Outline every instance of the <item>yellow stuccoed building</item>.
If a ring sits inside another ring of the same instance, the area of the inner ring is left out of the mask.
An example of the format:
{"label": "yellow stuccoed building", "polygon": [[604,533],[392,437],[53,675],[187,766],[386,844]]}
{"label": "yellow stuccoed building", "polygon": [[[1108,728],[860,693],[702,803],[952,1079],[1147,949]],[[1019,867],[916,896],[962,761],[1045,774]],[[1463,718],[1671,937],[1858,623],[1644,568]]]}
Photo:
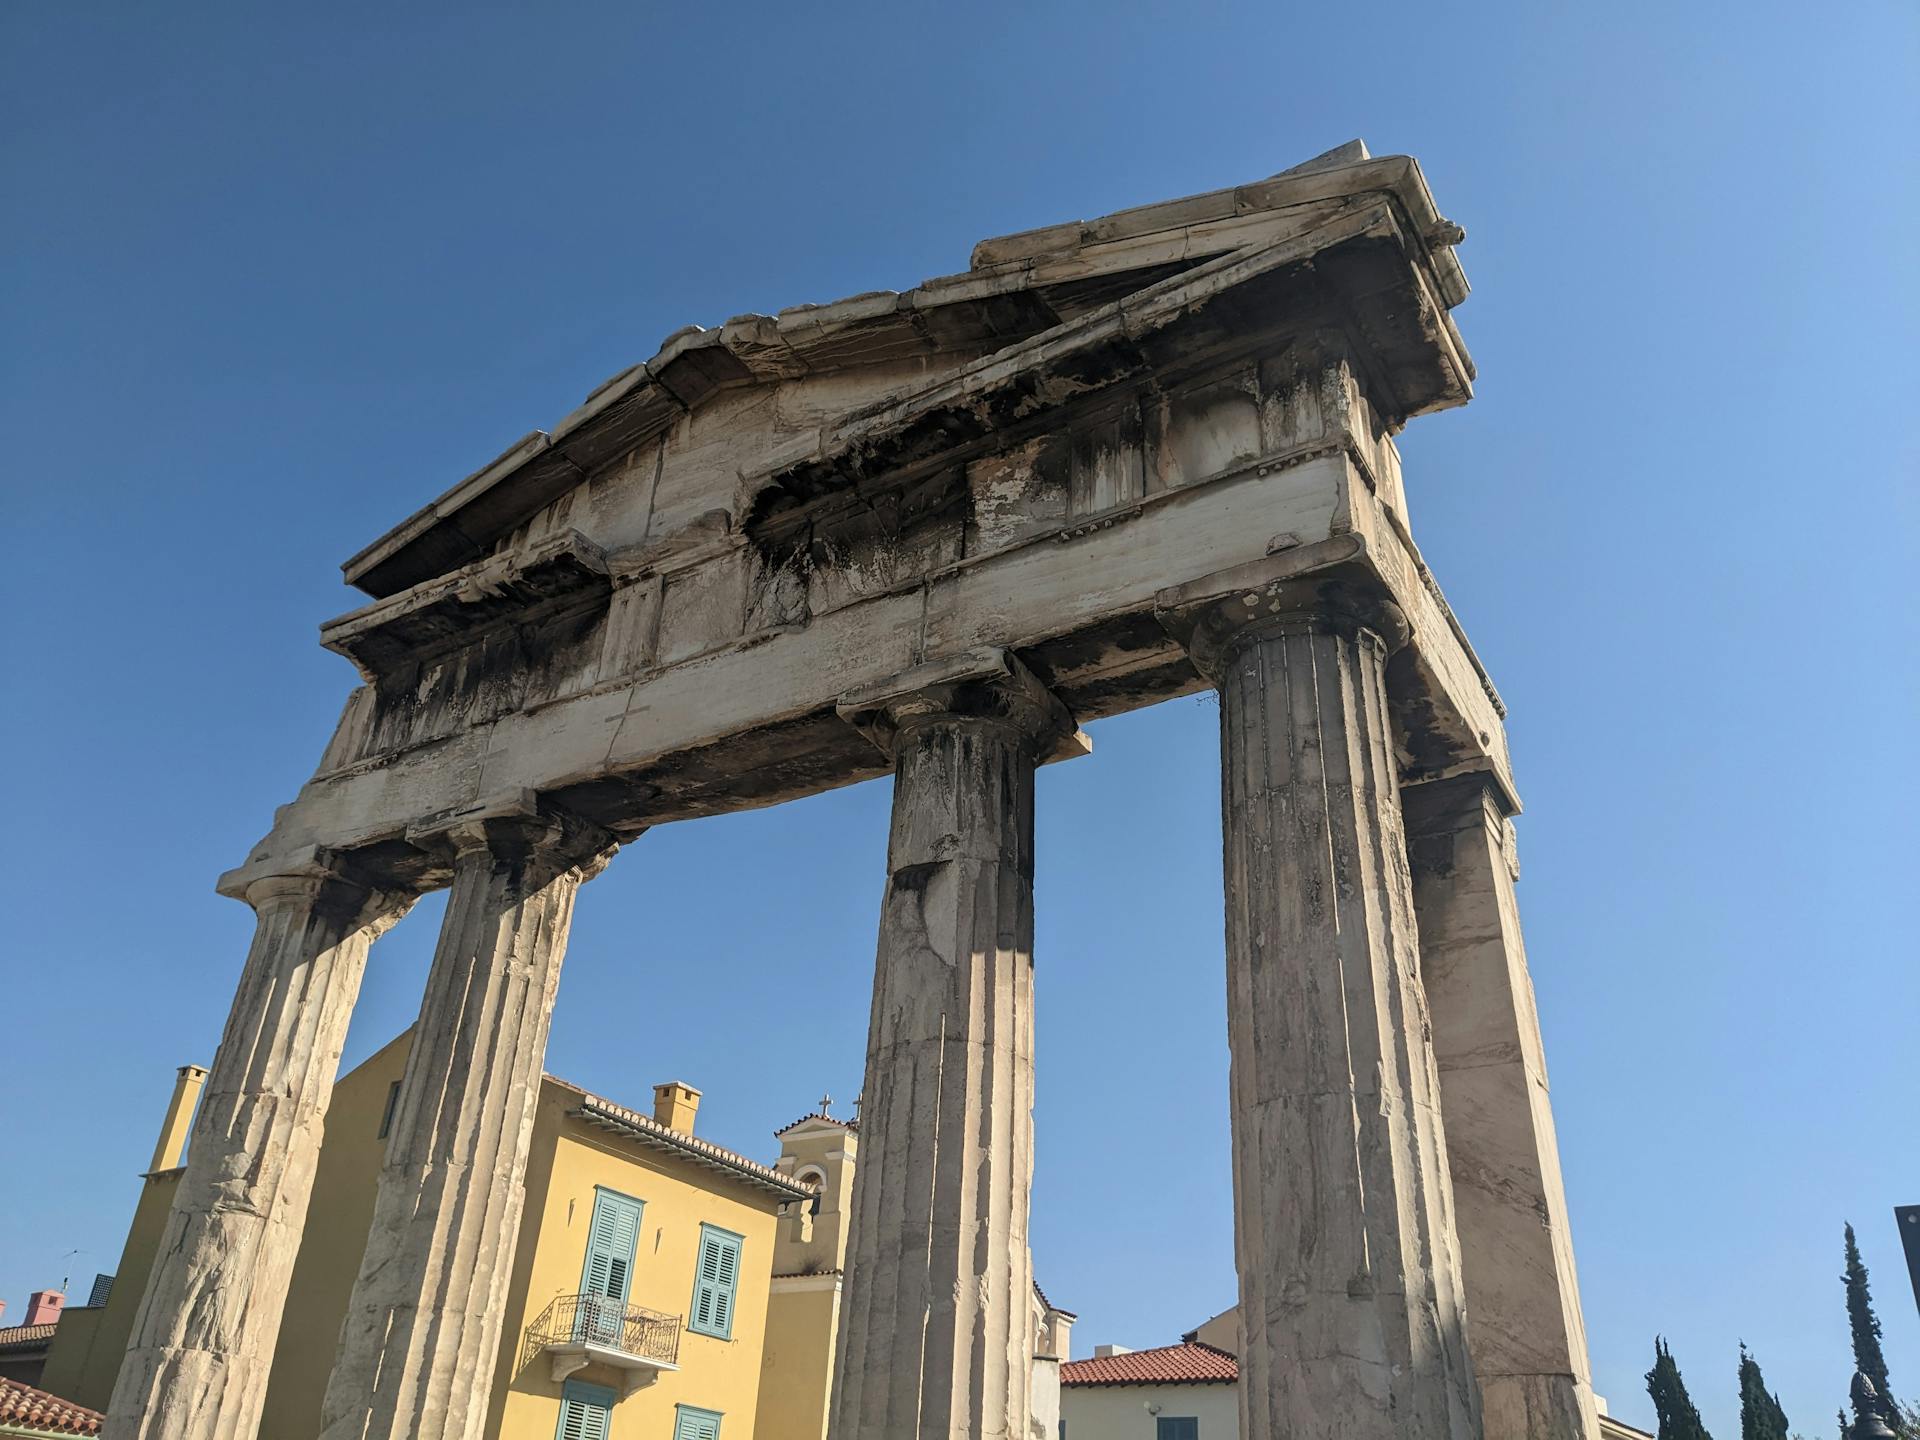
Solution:
{"label": "yellow stuccoed building", "polygon": [[[771,1168],[694,1135],[700,1091],[678,1081],[656,1087],[653,1114],[638,1113],[549,1076],[542,1081],[505,1332],[487,1431],[501,1440],[819,1440],[824,1434],[856,1136],[852,1126],[817,1112],[780,1132],[784,1153]],[[266,1440],[305,1440],[318,1434],[322,1399],[370,1221],[388,1124],[409,1048],[409,1032],[340,1079],[336,1087],[259,1433]],[[108,1400],[178,1179],[185,1130],[205,1072],[189,1066],[180,1075],[107,1304],[69,1311],[57,1332],[42,1384],[57,1395],[100,1409]]]}

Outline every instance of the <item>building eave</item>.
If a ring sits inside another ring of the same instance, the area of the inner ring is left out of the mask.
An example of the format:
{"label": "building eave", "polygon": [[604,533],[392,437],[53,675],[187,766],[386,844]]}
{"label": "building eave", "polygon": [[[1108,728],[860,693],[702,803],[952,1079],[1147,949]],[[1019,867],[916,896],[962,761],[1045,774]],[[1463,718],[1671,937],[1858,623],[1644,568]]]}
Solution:
{"label": "building eave", "polygon": [[771,1195],[783,1202],[811,1198],[813,1190],[733,1151],[663,1125],[651,1118],[594,1095],[581,1092],[581,1103],[567,1113],[584,1122],[664,1152],[674,1154]]}

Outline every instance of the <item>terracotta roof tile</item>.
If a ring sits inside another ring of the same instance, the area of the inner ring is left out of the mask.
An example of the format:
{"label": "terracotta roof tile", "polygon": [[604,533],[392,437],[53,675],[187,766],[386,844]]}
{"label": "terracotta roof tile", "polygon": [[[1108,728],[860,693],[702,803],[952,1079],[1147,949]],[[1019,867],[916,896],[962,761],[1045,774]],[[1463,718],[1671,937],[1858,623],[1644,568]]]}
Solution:
{"label": "terracotta roof tile", "polygon": [[640,1112],[632,1111],[549,1073],[543,1079],[581,1096],[582,1104],[569,1113],[601,1128],[613,1130],[657,1148],[678,1151],[707,1166],[731,1174],[779,1197],[782,1201],[811,1198],[815,1187],[798,1184],[794,1179],[745,1156],[682,1131],[678,1131]]}
{"label": "terracotta roof tile", "polygon": [[0,1327],[0,1349],[35,1346],[50,1341],[57,1327],[57,1321],[49,1323],[8,1327]]}
{"label": "terracotta roof tile", "polygon": [[857,1131],[857,1122],[841,1120],[819,1111],[814,1111],[800,1117],[789,1124],[774,1132],[775,1139],[783,1137],[789,1132],[809,1122],[822,1121],[843,1129]]}
{"label": "terracotta roof tile", "polygon": [[1187,1383],[1235,1383],[1239,1377],[1236,1357],[1224,1351],[1198,1342],[1185,1342],[1175,1345],[1065,1363],[1061,1366],[1060,1384],[1085,1386]]}
{"label": "terracotta roof tile", "polygon": [[47,1392],[10,1379],[0,1378],[0,1421],[54,1435],[98,1436],[105,1416],[98,1412],[73,1404]]}

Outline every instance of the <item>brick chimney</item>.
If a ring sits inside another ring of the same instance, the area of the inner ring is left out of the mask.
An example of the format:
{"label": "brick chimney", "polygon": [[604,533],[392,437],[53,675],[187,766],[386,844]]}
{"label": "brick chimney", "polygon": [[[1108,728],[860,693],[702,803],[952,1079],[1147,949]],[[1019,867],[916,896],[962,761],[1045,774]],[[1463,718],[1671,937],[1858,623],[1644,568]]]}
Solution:
{"label": "brick chimney", "polygon": [[654,1120],[677,1132],[692,1135],[702,1092],[682,1082],[672,1081],[655,1086]]}
{"label": "brick chimney", "polygon": [[65,1303],[65,1297],[60,1291],[44,1290],[30,1294],[22,1325],[32,1326],[56,1323],[59,1319]]}

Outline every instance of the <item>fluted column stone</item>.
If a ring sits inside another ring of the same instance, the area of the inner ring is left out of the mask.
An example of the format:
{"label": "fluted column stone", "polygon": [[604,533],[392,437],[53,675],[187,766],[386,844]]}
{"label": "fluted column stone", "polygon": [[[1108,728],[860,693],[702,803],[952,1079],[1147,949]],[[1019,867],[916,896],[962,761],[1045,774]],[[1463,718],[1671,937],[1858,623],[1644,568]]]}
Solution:
{"label": "fluted column stone", "polygon": [[895,774],[886,889],[880,927],[847,1270],[829,1434],[840,1440],[1028,1440],[1033,1341],[1029,1317],[1033,1282],[1028,1227],[1033,1151],[1033,771],[1042,760],[1086,749],[1068,713],[1010,656],[994,650],[919,668],[878,691],[848,698],[840,709],[893,755]]}
{"label": "fluted column stone", "polygon": [[1386,658],[1407,636],[1397,609],[1352,583],[1307,577],[1254,584],[1188,609],[1178,592],[1163,596],[1163,610],[1220,693],[1233,1164],[1241,1329],[1241,1434],[1249,1440],[1474,1440],[1479,1425],[1469,1361],[1437,1076],[1430,1043],[1385,684]]}
{"label": "fluted column stone", "polygon": [[1430,1005],[1465,1286],[1471,1317],[1470,1352],[1481,1392],[1486,1440],[1595,1440],[1598,1424],[1540,1029],[1514,891],[1518,869],[1505,797],[1484,775],[1473,774],[1412,785],[1402,792],[1425,985]]}
{"label": "fluted column stone", "polygon": [[111,1400],[104,1432],[114,1440],[251,1440],[257,1430],[285,1301],[306,1218],[328,1105],[370,944],[411,902],[355,877],[337,855],[314,849],[290,870],[247,881],[242,893],[257,914],[256,928],[226,1026],[205,1082],[190,1134],[187,1162]]}
{"label": "fluted column stone", "polygon": [[478,1440],[485,1422],[524,1196],[524,1178],[550,1022],[577,889],[612,854],[608,838],[548,814],[504,813],[462,820],[442,833],[455,850],[452,888],[397,1101],[366,1250],[340,1334],[340,1346],[323,1405],[322,1435],[334,1440]]}

